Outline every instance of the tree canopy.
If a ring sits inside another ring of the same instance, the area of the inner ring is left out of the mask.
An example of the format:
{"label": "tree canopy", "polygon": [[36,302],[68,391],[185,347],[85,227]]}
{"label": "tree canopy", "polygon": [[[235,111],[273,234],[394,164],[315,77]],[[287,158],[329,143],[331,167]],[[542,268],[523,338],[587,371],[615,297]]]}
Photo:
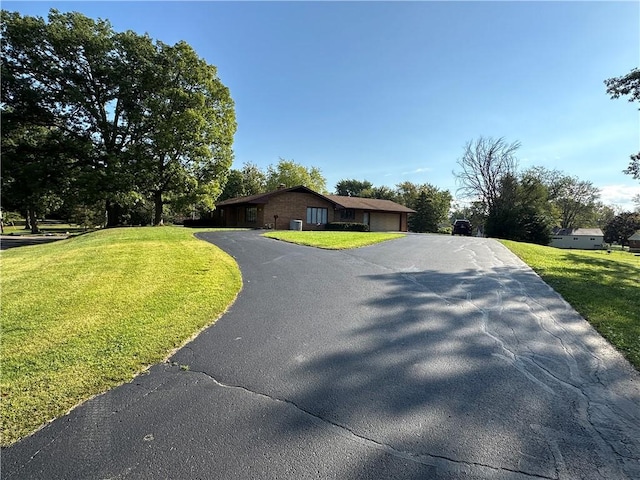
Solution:
{"label": "tree canopy", "polygon": [[604,242],[611,243],[617,242],[623,246],[628,244],[628,238],[633,235],[636,231],[640,230],[640,213],[634,212],[622,212],[610,220],[604,228]]}
{"label": "tree canopy", "polygon": [[[184,41],[171,46],[131,31],[116,33],[107,20],[92,20],[79,13],[62,13],[51,9],[47,20],[2,10],[1,31],[3,42],[2,71],[2,154],[10,156],[9,164],[3,164],[3,172],[16,188],[3,189],[3,202],[21,202],[18,185],[28,185],[19,150],[25,132],[41,127],[38,148],[43,152],[55,152],[52,141],[64,143],[74,155],[73,159],[56,157],[57,161],[73,165],[70,188],[86,206],[101,201],[108,215],[108,224],[114,225],[121,221],[121,213],[141,198],[152,201],[155,208],[155,223],[161,222],[164,204],[169,202],[182,208],[199,204],[212,207],[233,160],[232,143],[236,127],[234,105],[228,90],[219,79],[215,67],[206,63]],[[55,192],[65,202],[71,201],[62,189]]]}
{"label": "tree canopy", "polygon": [[373,184],[366,180],[361,181],[354,179],[343,179],[338,182],[335,187],[335,194],[343,196],[352,196],[357,197],[362,196],[362,192],[369,190],[373,188]]}
{"label": "tree canopy", "polygon": [[292,160],[288,160],[280,158],[277,165],[268,165],[266,173],[266,185],[267,191],[275,190],[281,185],[288,187],[302,185],[319,193],[327,193],[326,180],[317,166],[306,167]]}

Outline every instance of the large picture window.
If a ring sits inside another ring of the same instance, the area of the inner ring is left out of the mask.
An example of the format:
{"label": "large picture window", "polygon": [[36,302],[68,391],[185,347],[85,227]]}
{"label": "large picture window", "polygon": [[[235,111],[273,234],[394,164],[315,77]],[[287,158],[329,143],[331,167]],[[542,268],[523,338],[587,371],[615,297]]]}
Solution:
{"label": "large picture window", "polygon": [[326,208],[311,207],[307,207],[307,215],[306,222],[309,224],[326,224],[328,216],[328,209]]}
{"label": "large picture window", "polygon": [[257,207],[247,207],[246,209],[245,216],[246,222],[251,223],[255,223],[257,220]]}

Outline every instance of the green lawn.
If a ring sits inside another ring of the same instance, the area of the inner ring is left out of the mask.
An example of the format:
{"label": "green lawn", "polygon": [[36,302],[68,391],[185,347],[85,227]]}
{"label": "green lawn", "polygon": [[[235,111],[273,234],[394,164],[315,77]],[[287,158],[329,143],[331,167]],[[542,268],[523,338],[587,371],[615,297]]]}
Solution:
{"label": "green lawn", "polygon": [[640,258],[627,252],[614,251],[609,254],[605,251],[565,250],[542,246],[502,240],[503,244],[529,265],[551,286],[586,319],[640,371]]}
{"label": "green lawn", "polygon": [[[215,321],[233,301],[241,287],[240,273],[234,260],[216,247],[193,237],[193,230],[176,227],[105,229],[104,230],[49,244],[8,250],[0,254],[2,308],[0,316],[2,369],[0,373],[2,445],[10,444],[52,419],[63,414],[79,402],[130,379],[151,364],[161,361],[203,328]],[[505,241],[505,245],[530,265],[640,369],[640,258],[625,252],[604,252],[570,251]],[[399,237],[403,234],[336,232],[277,231],[265,233],[267,237],[332,249],[354,248]]]}
{"label": "green lawn", "polygon": [[50,244],[6,250],[1,255],[1,279],[2,309],[0,317],[2,332],[0,385],[1,391],[2,445],[8,445],[52,419],[63,414],[78,402],[128,380],[151,364],[161,361],[204,327],[215,321],[234,300],[241,287],[241,276],[235,260],[214,246],[195,238],[191,230],[175,227],[106,229]]}
{"label": "green lawn", "polygon": [[374,244],[393,239],[400,238],[405,234],[395,233],[361,232],[308,231],[274,231],[263,234],[266,237],[293,243],[327,249],[347,249],[360,247]]}

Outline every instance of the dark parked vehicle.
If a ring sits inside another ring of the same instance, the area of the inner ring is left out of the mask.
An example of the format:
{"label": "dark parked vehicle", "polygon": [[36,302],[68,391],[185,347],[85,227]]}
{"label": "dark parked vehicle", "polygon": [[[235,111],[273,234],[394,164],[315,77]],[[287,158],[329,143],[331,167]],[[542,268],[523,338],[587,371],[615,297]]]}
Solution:
{"label": "dark parked vehicle", "polygon": [[461,235],[472,236],[472,227],[470,221],[465,219],[456,219],[453,225],[452,235],[457,235],[455,234]]}

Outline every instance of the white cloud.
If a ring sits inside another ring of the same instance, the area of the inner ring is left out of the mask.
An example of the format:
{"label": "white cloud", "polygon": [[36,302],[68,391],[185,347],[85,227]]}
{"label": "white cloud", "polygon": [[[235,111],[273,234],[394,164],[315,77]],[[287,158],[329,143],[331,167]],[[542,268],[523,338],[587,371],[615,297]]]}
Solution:
{"label": "white cloud", "polygon": [[414,170],[402,172],[402,175],[404,175],[420,173],[432,171],[432,169],[430,168],[418,168]]}
{"label": "white cloud", "polygon": [[633,197],[640,194],[640,185],[636,186],[624,185],[616,184],[618,185],[607,185],[600,187],[600,192],[601,196],[600,199],[605,205],[618,206],[625,211],[633,211],[635,208]]}

